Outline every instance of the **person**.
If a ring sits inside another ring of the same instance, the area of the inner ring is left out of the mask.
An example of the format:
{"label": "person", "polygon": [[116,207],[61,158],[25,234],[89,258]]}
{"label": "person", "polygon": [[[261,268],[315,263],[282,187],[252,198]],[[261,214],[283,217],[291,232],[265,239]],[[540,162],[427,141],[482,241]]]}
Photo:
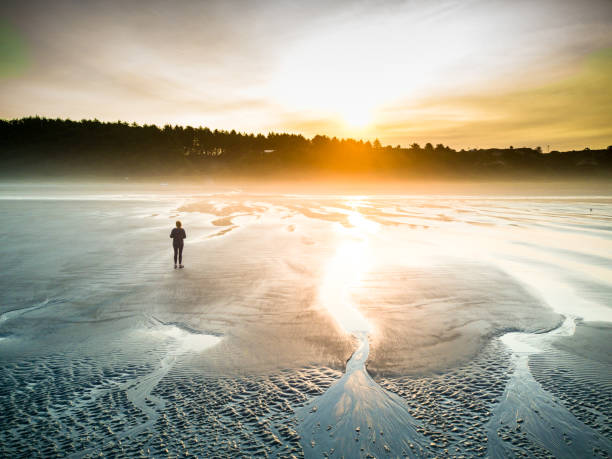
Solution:
{"label": "person", "polygon": [[174,259],[174,268],[177,269],[177,254],[178,258],[179,268],[184,268],[182,261],[182,255],[184,244],[183,240],[186,238],[186,231],[182,228],[182,224],[180,221],[176,221],[176,227],[172,229],[169,237],[173,239]]}

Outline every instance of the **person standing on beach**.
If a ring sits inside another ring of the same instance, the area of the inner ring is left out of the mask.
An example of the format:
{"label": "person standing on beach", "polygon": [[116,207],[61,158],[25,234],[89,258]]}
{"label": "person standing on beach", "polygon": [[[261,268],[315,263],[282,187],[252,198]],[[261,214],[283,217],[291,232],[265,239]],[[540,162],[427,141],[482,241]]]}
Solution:
{"label": "person standing on beach", "polygon": [[177,269],[177,254],[178,258],[179,268],[183,268],[182,259],[182,255],[184,244],[183,240],[186,238],[186,231],[182,228],[182,224],[180,221],[176,221],[176,227],[172,229],[169,237],[173,239],[174,259],[174,268]]}

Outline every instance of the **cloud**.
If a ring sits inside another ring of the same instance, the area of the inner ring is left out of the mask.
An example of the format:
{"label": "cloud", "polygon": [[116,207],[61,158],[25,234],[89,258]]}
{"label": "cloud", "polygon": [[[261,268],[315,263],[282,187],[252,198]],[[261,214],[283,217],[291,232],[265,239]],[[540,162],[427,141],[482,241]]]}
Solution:
{"label": "cloud", "polygon": [[[569,145],[603,141],[609,110],[606,100],[590,96],[590,111],[579,108],[579,91],[587,91],[593,75],[580,77],[585,81],[570,82],[584,56],[612,44],[612,2],[591,0],[579,4],[570,0],[516,1],[365,1],[313,2],[184,1],[178,4],[159,1],[5,1],[0,12],[15,33],[27,46],[28,65],[9,75],[5,72],[0,90],[0,116],[7,118],[37,114],[55,117],[117,119],[140,122],[204,124],[211,127],[255,132],[273,129],[305,133],[379,138],[388,142],[405,144],[429,135],[455,145],[507,142],[541,142],[545,139]],[[342,120],[373,118],[373,125],[356,129]],[[14,56],[23,54],[16,45],[9,45]],[[554,92],[558,80],[566,85]]]}
{"label": "cloud", "polygon": [[612,85],[612,49],[608,48],[594,53],[587,57],[577,73],[554,82],[500,93],[477,93],[426,99],[413,106],[407,107],[398,106],[387,115],[389,121],[378,126],[382,136],[390,141],[408,137],[421,142],[426,141],[447,142],[458,147],[525,145],[550,145],[554,149],[570,149],[588,146],[602,148],[612,143],[612,94],[609,90]]}

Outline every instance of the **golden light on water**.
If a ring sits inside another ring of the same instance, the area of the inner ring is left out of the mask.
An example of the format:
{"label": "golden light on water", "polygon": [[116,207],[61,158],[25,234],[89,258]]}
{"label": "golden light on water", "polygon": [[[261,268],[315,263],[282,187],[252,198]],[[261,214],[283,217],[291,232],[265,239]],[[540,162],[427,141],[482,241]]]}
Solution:
{"label": "golden light on water", "polygon": [[[340,225],[336,226],[339,242],[335,253],[327,265],[325,274],[319,290],[319,298],[321,303],[344,332],[352,334],[369,333],[373,331],[372,325],[364,316],[359,309],[359,305],[354,303],[351,292],[360,285],[364,274],[371,268],[374,255],[368,240],[381,229],[379,224],[367,219],[357,211],[353,209],[347,217],[351,227],[347,228]],[[360,203],[360,199],[348,200],[348,204],[354,208]]]}
{"label": "golden light on water", "polygon": [[326,273],[319,291],[319,297],[322,304],[344,332],[354,334],[360,332],[371,332],[371,326],[353,302],[351,298],[351,289],[359,285],[362,276],[368,265],[369,257],[365,241],[344,241],[337,249],[335,254],[327,266]]}

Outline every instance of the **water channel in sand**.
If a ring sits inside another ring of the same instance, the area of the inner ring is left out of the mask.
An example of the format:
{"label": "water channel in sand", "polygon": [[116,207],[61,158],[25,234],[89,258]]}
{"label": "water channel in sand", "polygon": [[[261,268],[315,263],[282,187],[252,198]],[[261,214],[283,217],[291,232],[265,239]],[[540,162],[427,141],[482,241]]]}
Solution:
{"label": "water channel in sand", "polygon": [[[561,327],[544,334],[508,333],[501,337],[501,341],[512,351],[514,368],[500,403],[493,410],[492,417],[488,424],[488,454],[492,457],[507,457],[512,455],[512,443],[533,442],[541,445],[556,457],[583,458],[586,451],[592,451],[593,454],[612,450],[612,442],[608,439],[599,436],[593,428],[580,421],[557,397],[543,389],[533,376],[529,366],[530,356],[550,350],[551,344],[556,338],[575,335],[577,316],[566,317]],[[509,442],[510,434],[516,437],[514,442]]]}
{"label": "water channel in sand", "polygon": [[385,390],[372,379],[365,367],[369,354],[369,335],[373,332],[373,328],[351,299],[351,289],[357,287],[364,273],[369,269],[371,262],[368,239],[378,231],[378,224],[365,220],[359,213],[351,213],[348,218],[353,228],[336,227],[341,234],[341,241],[334,256],[329,263],[319,293],[320,301],[343,331],[353,336],[357,343],[357,348],[347,363],[345,375],[321,395],[296,412],[300,421],[299,430],[304,451],[307,457],[320,457],[338,452],[347,457],[394,455],[421,454],[428,440],[414,429],[417,424],[400,397]]}
{"label": "water channel in sand", "polygon": [[[420,422],[411,415],[405,400],[381,387],[367,372],[365,365],[369,355],[370,339],[375,332],[374,327],[360,311],[351,296],[352,291],[358,288],[365,274],[372,266],[373,256],[368,239],[376,236],[380,225],[365,218],[357,211],[348,216],[351,227],[336,226],[341,238],[335,253],[329,262],[319,292],[319,302],[334,319],[340,329],[354,338],[357,347],[347,363],[344,376],[323,393],[295,412],[300,423],[298,428],[305,457],[331,457],[339,454],[344,457],[427,456],[436,445],[423,435]],[[573,335],[576,317],[569,316],[560,327],[546,333],[510,333],[502,336],[502,342],[512,353],[514,369],[500,403],[494,410],[488,425],[488,453],[493,457],[506,457],[512,454],[514,446],[531,443],[542,444],[548,450],[560,456],[579,457],[584,450],[607,451],[612,445],[589,427],[578,420],[554,396],[542,389],[531,374],[528,365],[529,355],[540,352],[543,344],[559,336]],[[559,310],[565,310],[556,298],[542,295]],[[518,440],[508,443],[509,431]]]}

